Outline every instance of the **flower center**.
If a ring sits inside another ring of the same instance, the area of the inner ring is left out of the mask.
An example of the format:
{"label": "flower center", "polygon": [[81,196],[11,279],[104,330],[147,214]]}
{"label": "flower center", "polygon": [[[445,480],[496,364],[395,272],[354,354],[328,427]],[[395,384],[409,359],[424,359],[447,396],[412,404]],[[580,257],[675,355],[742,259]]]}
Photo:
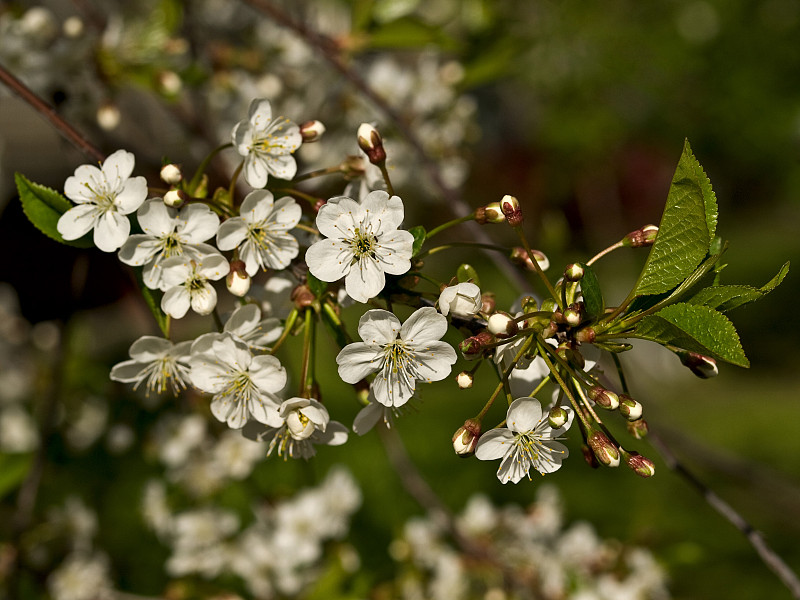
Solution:
{"label": "flower center", "polygon": [[355,228],[354,237],[349,241],[354,255],[352,263],[360,262],[364,259],[375,259],[378,246],[378,242],[377,238],[373,233],[370,225],[363,229],[360,227]]}

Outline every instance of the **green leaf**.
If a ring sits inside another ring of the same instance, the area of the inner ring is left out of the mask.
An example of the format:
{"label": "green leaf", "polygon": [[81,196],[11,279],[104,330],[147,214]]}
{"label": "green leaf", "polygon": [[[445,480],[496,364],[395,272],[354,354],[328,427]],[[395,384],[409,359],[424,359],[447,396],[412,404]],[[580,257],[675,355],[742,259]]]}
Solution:
{"label": "green leaf", "polygon": [[328,283],[320,280],[308,271],[307,276],[307,284],[309,288],[316,298],[319,298],[327,291]]}
{"label": "green leaf", "polygon": [[414,239],[412,247],[412,257],[417,255],[419,252],[426,239],[427,233],[424,227],[420,225],[412,227],[408,231],[413,235]]}
{"label": "green leaf", "polygon": [[585,272],[580,282],[582,295],[587,312],[590,317],[595,317],[600,316],[604,313],[605,309],[604,301],[598,278],[592,267],[584,263],[579,263]]}
{"label": "green leaf", "polygon": [[707,306],[722,312],[726,312],[738,307],[760,299],[772,291],[783,281],[789,270],[789,262],[786,262],[772,279],[760,288],[743,285],[730,285],[709,287],[702,290],[687,302],[693,304]]}
{"label": "green leaf", "polygon": [[467,282],[471,282],[480,287],[480,281],[476,270],[472,265],[465,263],[458,267],[456,276],[459,283]]}
{"label": "green leaf", "polygon": [[717,214],[716,201],[708,179],[693,154],[687,140],[673,179],[657,236],[635,289],[637,295],[659,294],[671,290],[693,271],[707,255],[716,228]]}
{"label": "green leaf", "polygon": [[167,315],[161,310],[160,301],[162,294],[160,291],[152,290],[144,285],[142,273],[142,269],[136,268],[134,270],[137,283],[144,300],[154,317],[161,331],[165,338],[169,337],[169,327]]}
{"label": "green leaf", "polygon": [[445,33],[440,27],[432,26],[410,17],[403,17],[385,24],[372,32],[368,39],[369,49],[402,48],[421,48],[428,45],[434,44],[443,50],[457,51],[459,45],[456,39]]}
{"label": "green leaf", "polygon": [[54,240],[64,244],[80,248],[88,248],[94,245],[91,236],[87,235],[77,240],[68,241],[63,239],[57,228],[58,221],[62,214],[71,209],[74,205],[58,192],[52,189],[30,181],[20,173],[15,173],[15,180],[24,213],[32,224],[44,234]]}
{"label": "green leaf", "polygon": [[635,336],[665,345],[670,345],[696,352],[743,367],[749,367],[749,362],[744,353],[737,333],[732,323],[721,313],[709,307],[684,303],[677,303],[643,319],[635,330]]}
{"label": "green leaf", "polygon": [[0,498],[16,488],[25,478],[31,466],[33,457],[33,453],[0,453]]}

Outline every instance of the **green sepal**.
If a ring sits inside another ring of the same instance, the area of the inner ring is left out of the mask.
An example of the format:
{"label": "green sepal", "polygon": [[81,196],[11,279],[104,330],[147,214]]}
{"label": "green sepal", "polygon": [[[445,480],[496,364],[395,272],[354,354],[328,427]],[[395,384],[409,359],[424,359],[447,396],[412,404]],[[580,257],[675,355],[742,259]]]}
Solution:
{"label": "green sepal", "polygon": [[414,239],[412,246],[412,257],[417,255],[419,252],[426,239],[427,233],[426,229],[423,226],[419,225],[413,227],[408,230],[412,235]]}
{"label": "green sepal", "polygon": [[635,329],[634,337],[645,339],[664,345],[669,345],[695,352],[739,366],[748,367],[749,362],[745,355],[738,335],[732,323],[721,313],[709,307],[685,303],[678,303],[667,307],[643,319]]}
{"label": "green sepal", "polygon": [[65,240],[57,230],[57,224],[61,216],[75,205],[58,192],[45,186],[32,182],[20,173],[15,173],[15,180],[24,213],[32,224],[44,234],[57,242],[79,248],[88,248],[94,246],[92,236],[88,234],[76,240]]}
{"label": "green sepal", "polygon": [[459,266],[457,270],[456,276],[459,283],[471,282],[480,287],[480,281],[476,270],[472,265],[465,263]]}
{"label": "green sepal", "polygon": [[692,304],[708,306],[721,312],[726,312],[762,298],[781,284],[788,272],[790,263],[786,262],[772,279],[760,288],[743,285],[728,285],[709,287],[702,290],[688,301]]}
{"label": "green sepal", "polygon": [[581,292],[586,310],[588,314],[591,318],[602,316],[605,310],[605,306],[603,297],[598,278],[592,267],[584,263],[579,263],[584,272],[582,279],[580,280]]}
{"label": "green sepal", "polygon": [[159,290],[152,290],[145,285],[143,281],[143,271],[139,268],[133,268],[137,284],[144,300],[154,317],[161,331],[165,338],[169,338],[169,333],[168,316],[162,310],[160,304],[163,293]]}
{"label": "green sepal", "polygon": [[635,288],[635,295],[658,294],[669,291],[684,280],[700,263],[708,253],[716,230],[717,218],[717,206],[715,197],[708,179],[699,163],[692,153],[690,145],[686,140],[681,158],[673,178],[657,236]]}
{"label": "green sepal", "polygon": [[309,288],[316,298],[320,298],[327,290],[328,286],[328,282],[322,281],[309,272],[307,274],[307,284]]}

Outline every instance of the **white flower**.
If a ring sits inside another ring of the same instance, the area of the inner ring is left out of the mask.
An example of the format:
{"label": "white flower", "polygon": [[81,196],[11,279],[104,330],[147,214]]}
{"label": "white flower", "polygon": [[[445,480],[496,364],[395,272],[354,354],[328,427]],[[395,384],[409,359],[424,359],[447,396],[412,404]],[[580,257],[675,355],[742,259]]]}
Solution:
{"label": "white flower", "polygon": [[473,283],[465,282],[456,285],[446,287],[441,293],[438,301],[439,309],[444,316],[451,314],[458,317],[468,317],[477,314],[480,310],[482,305],[481,292],[478,286]]}
{"label": "white flower", "polygon": [[214,235],[219,227],[219,218],[204,204],[188,204],[179,211],[166,206],[161,199],[152,199],[144,203],[137,212],[137,219],[144,233],[130,236],[119,251],[119,258],[123,263],[133,266],[145,265],[142,274],[145,285],[150,288],[166,290],[162,281],[162,267],[165,259],[175,256],[182,256],[190,260],[201,261],[204,255],[217,253],[213,247],[203,243]]}
{"label": "white flower", "polygon": [[68,555],[66,559],[49,575],[47,582],[51,597],[55,600],[106,600],[114,597],[113,585],[109,576],[108,560],[105,554],[97,552],[93,554],[75,552]]}
{"label": "white flower", "polygon": [[509,481],[516,483],[529,474],[531,466],[542,474],[552,473],[560,468],[562,460],[568,456],[568,448],[556,440],[571,425],[573,412],[566,407],[570,417],[565,426],[554,430],[549,426],[547,414],[543,414],[539,401],[533,398],[517,398],[509,407],[506,420],[507,428],[494,429],[485,433],[480,437],[475,454],[478,459],[483,460],[503,459],[496,475],[503,484]]}
{"label": "white flower", "polygon": [[231,333],[246,343],[251,350],[258,351],[264,351],[269,350],[269,344],[277,340],[283,331],[279,318],[271,317],[261,320],[261,311],[256,304],[248,304],[239,307],[230,315],[223,328],[223,332]]}
{"label": "white flower", "polygon": [[143,203],[147,195],[147,184],[144,176],[130,177],[134,167],[135,160],[133,154],[119,149],[105,160],[101,168],[91,165],[81,165],[75,170],[74,175],[67,178],[64,188],[66,197],[79,204],[63,214],[57,224],[57,230],[65,240],[76,240],[94,228],[93,236],[95,245],[104,252],[113,252],[122,246],[128,238],[130,231],[130,221],[125,215],[132,213]]}
{"label": "white flower", "polygon": [[327,238],[313,244],[306,252],[306,259],[310,272],[321,281],[332,282],[344,277],[346,292],[358,302],[366,302],[379,293],[385,285],[385,273],[399,275],[409,271],[414,237],[409,232],[397,229],[404,217],[403,200],[384,191],[373,191],[360,203],[346,197],[332,198],[320,209],[316,219],[317,230]]}
{"label": "white flower", "polygon": [[134,383],[134,391],[146,380],[146,394],[154,392],[161,394],[168,388],[176,397],[181,390],[185,389],[189,371],[188,362],[191,342],[182,342],[174,345],[167,339],[151,336],[143,336],[134,342],[129,349],[130,360],[119,363],[112,368],[110,375],[111,380],[127,383]]}
{"label": "white flower", "polygon": [[371,391],[375,399],[385,406],[402,406],[414,395],[417,381],[431,382],[441,380],[448,376],[457,358],[455,351],[448,343],[439,340],[447,331],[447,319],[431,307],[424,307],[414,312],[402,326],[398,318],[388,311],[377,309],[368,311],[360,318],[358,330],[363,341],[347,345],[337,356],[338,372],[345,383],[356,383],[372,373],[378,373],[371,385]]}
{"label": "white flower", "polygon": [[163,262],[162,285],[166,291],[161,301],[162,310],[174,318],[182,318],[190,308],[200,315],[210,314],[216,306],[217,295],[209,280],[220,280],[229,272],[229,265],[226,259],[220,254],[203,255],[199,262],[185,257],[178,256],[167,259]]}
{"label": "white flower", "polygon": [[253,356],[245,343],[228,334],[213,341],[208,351],[193,354],[190,360],[190,376],[192,384],[200,390],[214,394],[211,404],[211,411],[214,416],[234,429],[242,429],[250,415],[261,423],[277,427],[284,421],[278,414],[279,401],[274,394],[282,390],[287,380],[286,372],[276,357],[268,355]]}
{"label": "white flower", "polygon": [[297,240],[287,232],[298,224],[302,213],[300,206],[290,197],[284,197],[275,202],[271,193],[266,190],[256,190],[246,196],[240,208],[240,216],[228,219],[221,225],[217,234],[217,244],[220,250],[232,250],[238,247],[240,259],[245,262],[247,274],[253,277],[260,268],[282,269],[289,265],[290,261],[300,252]]}
{"label": "white flower", "polygon": [[295,397],[283,402],[278,410],[282,424],[278,427],[268,424],[267,429],[250,422],[243,432],[246,437],[260,441],[269,442],[267,457],[277,448],[279,456],[307,459],[315,455],[314,443],[335,446],[344,444],[348,438],[347,428],[337,421],[331,421],[327,409],[317,400]]}
{"label": "white flower", "polygon": [[264,188],[270,175],[283,179],[292,179],[296,172],[296,161],[291,155],[303,142],[298,125],[283,117],[272,120],[271,104],[265,99],[254,99],[249,108],[248,118],[237,123],[232,130],[232,141],[239,154],[244,157],[244,177],[248,184],[255,188]]}

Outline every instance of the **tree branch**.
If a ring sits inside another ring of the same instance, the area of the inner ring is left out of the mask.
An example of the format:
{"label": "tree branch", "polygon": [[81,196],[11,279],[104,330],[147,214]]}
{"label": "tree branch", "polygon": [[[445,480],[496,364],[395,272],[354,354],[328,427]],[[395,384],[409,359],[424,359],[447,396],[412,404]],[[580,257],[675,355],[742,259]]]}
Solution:
{"label": "tree branch", "polygon": [[4,66],[0,64],[0,81],[10,89],[45,118],[52,126],[74,146],[93,161],[104,162],[105,155],[93,145],[79,132],[57,114],[56,110],[7,70]]}

